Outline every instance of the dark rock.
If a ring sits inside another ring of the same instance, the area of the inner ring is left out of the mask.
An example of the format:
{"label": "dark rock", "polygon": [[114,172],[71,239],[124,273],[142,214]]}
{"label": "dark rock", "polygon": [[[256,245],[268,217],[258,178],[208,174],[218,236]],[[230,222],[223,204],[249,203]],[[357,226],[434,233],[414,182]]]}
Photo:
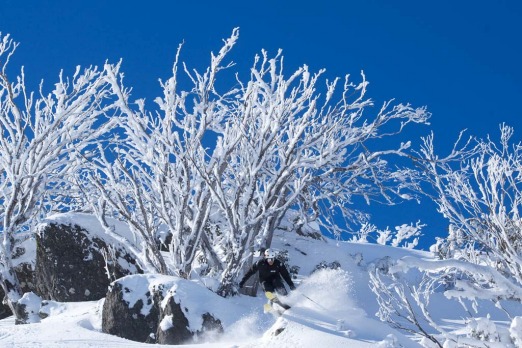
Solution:
{"label": "dark rock", "polygon": [[[129,274],[142,273],[133,256],[122,246],[107,235],[100,234],[92,236],[88,230],[76,224],[59,223],[52,220],[40,226],[36,239],[37,244],[35,277],[36,285],[35,292],[44,299],[62,302],[73,302],[98,300],[105,297],[109,284],[113,280]],[[104,251],[109,256],[107,262],[103,255]],[[111,245],[111,253],[106,252]],[[110,272],[110,280],[107,272]]]}
{"label": "dark rock", "polygon": [[220,335],[224,332],[222,324],[220,320],[213,317],[209,312],[202,315],[203,321],[201,330],[195,332],[189,331],[189,323],[185,316],[189,312],[189,308],[181,308],[181,305],[174,302],[171,296],[165,309],[161,314],[162,320],[157,332],[157,343],[168,345],[177,345],[189,342],[196,338],[199,342],[200,340],[209,341],[216,341]]}
{"label": "dark rock", "polygon": [[274,332],[274,336],[277,336],[285,330],[285,328],[277,328]]}
{"label": "dark rock", "polygon": [[210,341],[215,341],[219,335],[223,334],[224,330],[221,321],[209,313],[205,313],[202,317],[203,319],[202,330],[198,331],[198,335],[202,336]]}
{"label": "dark rock", "polygon": [[[208,313],[196,313],[202,317],[199,329],[189,322],[189,317],[194,317],[195,313],[191,313],[191,305],[200,308],[190,297],[202,291],[201,287],[190,281],[171,276],[145,274],[128,276],[115,281],[108,292],[104,303],[102,315],[102,331],[108,333],[136,341],[143,342],[175,345],[194,342],[195,338],[209,339],[215,341],[217,336],[223,332],[221,321]],[[219,296],[208,291],[208,300]]]}
{"label": "dark rock", "polygon": [[[132,291],[117,282],[115,282],[107,293],[103,308],[102,317],[102,331],[106,333],[125,338],[133,341],[155,343],[154,333],[157,331],[159,314],[158,306],[153,305],[145,315],[141,312],[144,306],[143,300],[139,300],[130,308],[129,302],[124,299],[124,293]],[[146,296],[148,302],[152,302],[152,295],[149,291]]]}
{"label": "dark rock", "polygon": [[185,314],[181,308],[180,304],[175,303],[174,298],[170,297],[167,302],[167,304],[160,314],[161,320],[157,330],[157,343],[163,344],[178,345],[191,339],[194,334],[188,329],[189,325],[188,319],[186,318]]}

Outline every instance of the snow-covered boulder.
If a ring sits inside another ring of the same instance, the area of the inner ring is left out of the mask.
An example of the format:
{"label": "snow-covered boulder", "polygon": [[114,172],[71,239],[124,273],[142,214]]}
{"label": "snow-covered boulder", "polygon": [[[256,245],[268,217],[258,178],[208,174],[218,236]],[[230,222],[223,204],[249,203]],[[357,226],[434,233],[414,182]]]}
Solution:
{"label": "snow-covered boulder", "polygon": [[199,284],[176,277],[146,274],[148,275],[133,275],[122,278],[112,283],[104,303],[102,318],[102,331],[111,334],[135,341],[164,344],[178,344],[196,340],[201,336],[223,333],[221,322],[214,314],[209,312],[208,302],[223,300],[219,296]]}
{"label": "snow-covered boulder", "polygon": [[[121,282],[117,281],[111,285],[110,290],[107,292],[103,307],[102,316],[102,332],[140,342],[146,342],[153,343],[158,325],[159,312],[158,307],[153,305],[153,294],[148,291],[144,294],[138,289],[129,288],[129,280]],[[136,298],[139,292],[143,298]]]}
{"label": "snow-covered boulder", "polygon": [[26,292],[23,296],[18,302],[15,310],[17,313],[17,317],[15,321],[16,324],[21,324],[36,323],[40,322],[39,311],[42,302],[39,296],[38,296],[32,292]]}
{"label": "snow-covered boulder", "polygon": [[[49,218],[39,226],[36,236],[37,241],[35,275],[36,291],[42,298],[62,302],[94,301],[105,297],[109,285],[112,280],[131,274],[142,273],[140,267],[136,264],[134,256],[129,252],[125,246],[106,234],[97,219],[93,216],[86,214],[71,213],[56,215]],[[104,253],[112,257],[104,257]],[[111,253],[107,253],[110,246]]]}

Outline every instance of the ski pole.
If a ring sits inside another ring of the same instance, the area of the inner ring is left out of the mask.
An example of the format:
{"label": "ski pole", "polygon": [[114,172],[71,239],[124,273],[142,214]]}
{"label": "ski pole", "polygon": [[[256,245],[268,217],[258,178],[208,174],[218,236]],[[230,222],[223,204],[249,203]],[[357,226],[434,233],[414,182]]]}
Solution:
{"label": "ski pole", "polygon": [[329,310],[315,301],[311,299],[311,298],[301,292],[301,291],[295,290],[304,297],[306,298],[317,305],[318,306],[327,311]]}

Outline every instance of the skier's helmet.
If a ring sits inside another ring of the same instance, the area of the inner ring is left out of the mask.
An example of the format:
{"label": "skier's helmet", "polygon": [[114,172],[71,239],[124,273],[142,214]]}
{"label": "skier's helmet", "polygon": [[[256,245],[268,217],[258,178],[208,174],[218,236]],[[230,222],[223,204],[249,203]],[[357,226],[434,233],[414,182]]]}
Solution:
{"label": "skier's helmet", "polygon": [[264,255],[266,259],[275,259],[276,255],[276,253],[270,249],[269,249],[265,250],[265,251]]}

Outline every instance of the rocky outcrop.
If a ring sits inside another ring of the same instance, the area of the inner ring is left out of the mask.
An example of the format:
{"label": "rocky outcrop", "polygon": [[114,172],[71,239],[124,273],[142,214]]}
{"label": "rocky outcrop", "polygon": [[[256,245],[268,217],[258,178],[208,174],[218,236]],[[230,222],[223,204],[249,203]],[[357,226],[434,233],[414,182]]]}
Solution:
{"label": "rocky outcrop", "polygon": [[[200,306],[192,301],[207,296],[218,296],[205,289],[189,281],[174,277],[155,275],[135,275],[122,278],[113,283],[105,299],[102,316],[102,332],[126,338],[134,341],[174,345],[192,342],[194,337],[199,337],[207,335],[217,335],[223,332],[221,321],[208,312],[198,312]],[[206,293],[198,296],[198,292]]]}
{"label": "rocky outcrop", "polygon": [[78,220],[93,225],[86,228],[74,222],[75,215],[70,215],[70,220],[51,219],[46,223],[40,225],[36,237],[37,247],[36,251],[35,282],[35,292],[44,299],[65,302],[73,302],[98,300],[105,297],[109,285],[112,280],[131,274],[142,273],[133,256],[125,247],[116,242],[106,234],[98,232],[104,230],[96,226],[97,220],[93,217],[88,217],[77,214]]}

